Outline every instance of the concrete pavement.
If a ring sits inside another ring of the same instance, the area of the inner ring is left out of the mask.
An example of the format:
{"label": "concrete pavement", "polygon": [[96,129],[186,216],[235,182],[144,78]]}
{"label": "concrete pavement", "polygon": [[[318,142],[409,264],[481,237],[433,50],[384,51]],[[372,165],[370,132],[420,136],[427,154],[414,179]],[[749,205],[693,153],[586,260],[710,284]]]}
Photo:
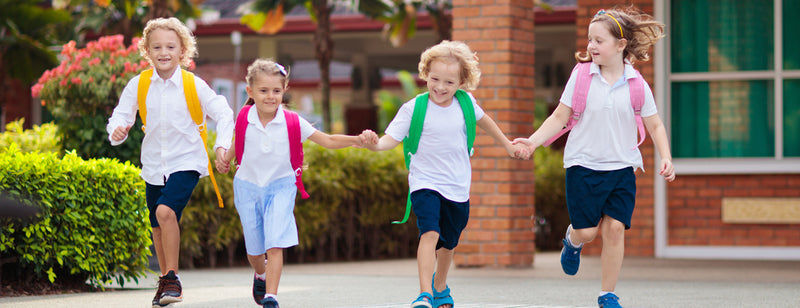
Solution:
{"label": "concrete pavement", "polygon": [[[800,307],[800,261],[741,261],[673,260],[628,257],[625,261],[616,292],[621,297],[621,304],[626,307]],[[534,268],[452,268],[448,281],[458,308],[482,307],[503,308],[597,307],[596,300],[600,285],[600,261],[598,256],[583,256],[580,270],[576,276],[567,276],[561,272],[558,252],[536,254]],[[279,290],[279,300],[283,308],[310,307],[351,308],[356,307],[405,308],[418,293],[417,271],[414,259],[398,260],[287,265],[284,269]],[[251,298],[252,270],[243,268],[183,270],[180,274],[184,289],[184,302],[173,307],[258,307]],[[156,275],[150,275],[137,283],[129,282],[123,288],[112,285],[104,292],[56,295],[0,298],[0,307],[148,307],[155,291]]]}

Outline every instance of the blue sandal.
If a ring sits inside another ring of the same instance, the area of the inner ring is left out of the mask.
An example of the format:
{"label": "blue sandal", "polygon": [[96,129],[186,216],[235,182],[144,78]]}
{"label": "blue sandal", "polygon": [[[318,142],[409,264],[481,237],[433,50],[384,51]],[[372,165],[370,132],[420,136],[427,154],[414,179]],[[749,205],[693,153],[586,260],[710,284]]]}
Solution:
{"label": "blue sandal", "polygon": [[455,307],[453,298],[450,294],[450,288],[446,284],[446,288],[442,291],[438,292],[434,286],[435,274],[434,272],[434,280],[432,280],[433,300],[433,308],[437,308],[443,305],[447,305],[448,303],[451,307]]}
{"label": "blue sandal", "polygon": [[432,308],[433,297],[430,293],[424,292],[423,291],[411,304],[411,308]]}

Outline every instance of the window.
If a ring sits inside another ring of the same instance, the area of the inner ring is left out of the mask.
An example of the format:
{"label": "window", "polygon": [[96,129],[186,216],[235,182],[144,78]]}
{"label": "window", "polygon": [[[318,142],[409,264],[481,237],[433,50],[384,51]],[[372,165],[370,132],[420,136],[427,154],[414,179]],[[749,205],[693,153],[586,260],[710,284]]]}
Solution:
{"label": "window", "polygon": [[672,0],[668,6],[668,23],[667,92],[670,103],[670,122],[673,156],[677,159],[757,158],[775,160],[800,157],[800,41],[796,33],[800,26],[800,18],[794,16],[800,9],[800,0]]}

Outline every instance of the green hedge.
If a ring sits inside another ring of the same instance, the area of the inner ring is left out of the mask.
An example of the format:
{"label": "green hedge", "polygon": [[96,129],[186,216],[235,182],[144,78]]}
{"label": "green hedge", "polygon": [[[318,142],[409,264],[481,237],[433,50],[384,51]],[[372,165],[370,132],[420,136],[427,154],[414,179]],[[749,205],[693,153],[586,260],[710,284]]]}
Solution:
{"label": "green hedge", "polygon": [[60,157],[55,153],[22,153],[15,143],[0,150],[0,189],[11,198],[19,200],[30,200],[42,209],[42,213],[32,222],[26,223],[15,220],[6,220],[1,223],[4,227],[0,231],[0,256],[4,259],[15,259],[17,263],[14,267],[16,277],[29,281],[30,277],[47,278],[51,282],[70,280],[88,281],[96,287],[115,279],[120,285],[129,279],[138,280],[147,266],[151,238],[145,203],[144,185],[139,176],[139,169],[129,164],[110,159],[82,160],[73,150]]}
{"label": "green hedge", "polygon": [[[331,151],[311,142],[305,142],[304,147],[305,155],[304,184],[311,197],[304,200],[298,196],[295,211],[299,234],[299,247],[288,250],[287,262],[294,262],[367,259],[398,257],[411,257],[415,255],[417,230],[414,219],[403,225],[391,225],[390,221],[402,219],[407,193],[407,175],[400,147],[392,151],[380,152],[350,148]],[[226,206],[223,210],[218,207],[213,188],[208,177],[201,179],[182,217],[181,252],[182,266],[216,266],[219,256],[226,258],[229,265],[235,262],[236,252],[243,250],[241,225],[233,203],[232,184],[233,171],[228,174],[215,174]],[[212,134],[208,140],[215,140]]]}
{"label": "green hedge", "polygon": [[23,118],[6,124],[6,132],[0,133],[0,148],[10,147],[12,143],[17,145],[22,152],[60,152],[61,147],[60,142],[60,138],[56,136],[57,132],[57,126],[51,123],[47,123],[40,125],[34,125],[32,129],[24,130],[23,125],[25,120]]}

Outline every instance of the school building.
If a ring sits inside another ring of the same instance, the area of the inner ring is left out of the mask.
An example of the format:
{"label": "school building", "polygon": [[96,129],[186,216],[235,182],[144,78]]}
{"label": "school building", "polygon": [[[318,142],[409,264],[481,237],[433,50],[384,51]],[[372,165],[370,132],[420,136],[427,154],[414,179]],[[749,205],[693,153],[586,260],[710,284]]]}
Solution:
{"label": "school building", "polygon": [[[532,0],[452,0],[452,39],[466,41],[479,56],[483,75],[479,88],[473,92],[480,104],[510,138],[531,135],[534,103],[556,104],[574,63],[574,51],[585,51],[588,23],[598,10],[631,4],[666,24],[665,37],[653,48],[650,61],[636,64],[653,90],[660,113],[668,131],[678,180],[667,184],[657,173],[655,151],[650,136],[641,147],[647,172],[637,180],[638,190],[632,228],[626,232],[626,255],[683,258],[800,260],[800,51],[795,32],[800,26],[800,19],[790,16],[800,10],[800,0],[552,0],[543,2],[553,6],[551,12],[535,6]],[[274,36],[258,35],[240,24],[236,8],[245,1],[205,0],[204,5],[218,15],[196,24],[199,52],[196,72],[238,109],[243,101],[245,67],[257,57],[272,57],[292,68],[290,87],[294,108],[311,113],[315,102],[320,102],[319,75],[311,40],[315,25],[302,10],[288,13],[284,28]],[[533,162],[512,160],[487,134],[479,134],[474,157],[470,223],[456,254],[457,266],[532,266],[535,253],[533,224],[534,206]],[[403,69],[415,73],[420,52],[436,43],[432,20],[425,12],[418,15],[416,36],[401,47],[393,47],[381,37],[383,24],[339,8],[333,17],[334,61],[331,67],[333,115],[340,118],[339,133],[374,126],[378,90],[404,95],[393,73]],[[585,254],[599,254],[602,245],[600,237],[583,249]],[[241,33],[241,40],[232,40],[232,33]]]}

